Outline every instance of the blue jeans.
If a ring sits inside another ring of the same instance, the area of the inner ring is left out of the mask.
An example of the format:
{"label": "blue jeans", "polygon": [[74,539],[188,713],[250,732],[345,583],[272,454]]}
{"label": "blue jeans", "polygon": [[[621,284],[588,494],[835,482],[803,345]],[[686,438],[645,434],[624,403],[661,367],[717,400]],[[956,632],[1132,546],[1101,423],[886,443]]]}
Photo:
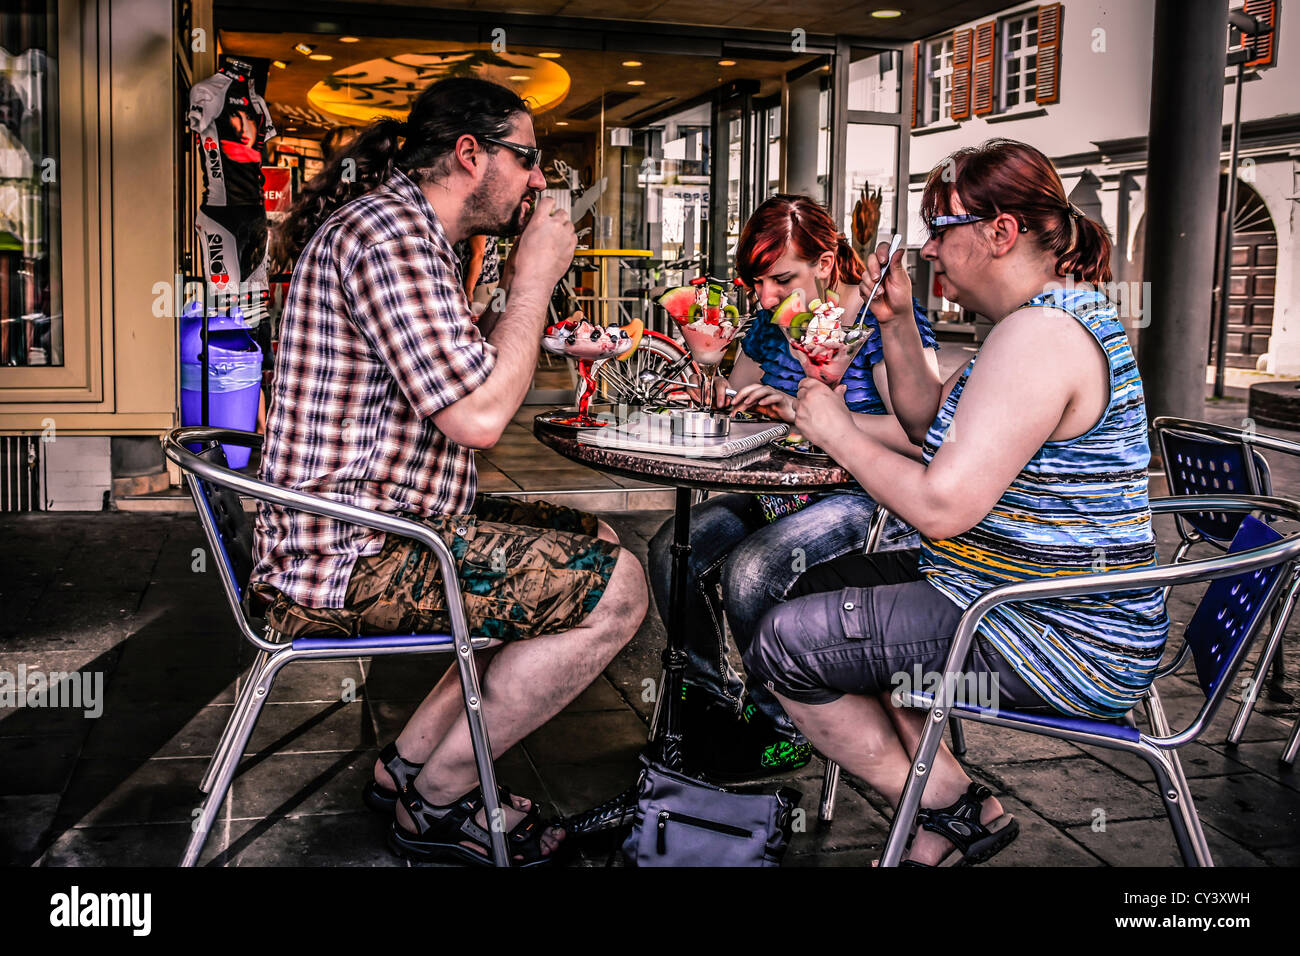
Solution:
{"label": "blue jeans", "polygon": [[[803,572],[823,562],[863,548],[875,502],[862,490],[852,490],[815,495],[811,505],[770,524],[765,521],[753,494],[716,495],[691,510],[691,545],[686,592],[685,640],[688,659],[686,681],[738,707],[746,686],[727,660],[723,636],[714,621],[712,584],[720,577],[727,626],[740,653],[745,653],[765,612],[783,599],[788,589]],[[669,618],[673,522],[671,518],[658,530],[649,547],[650,576],[657,605],[665,623]],[[797,730],[774,697],[762,685],[750,688],[753,702],[786,733],[797,736]],[[891,541],[908,527],[892,517],[882,538],[881,548],[900,547],[905,541]]]}

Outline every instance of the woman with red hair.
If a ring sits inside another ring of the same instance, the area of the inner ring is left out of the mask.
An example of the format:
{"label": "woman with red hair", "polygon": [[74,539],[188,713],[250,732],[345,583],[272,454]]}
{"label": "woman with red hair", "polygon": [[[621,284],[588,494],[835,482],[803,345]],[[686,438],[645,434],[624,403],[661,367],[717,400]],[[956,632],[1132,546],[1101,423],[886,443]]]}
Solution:
{"label": "woman with red hair", "polygon": [[[798,390],[796,425],[853,473],[872,496],[920,531],[921,548],[887,554],[847,555],[810,569],[761,623],[743,659],[751,679],[771,690],[820,751],[897,804],[926,715],[902,693],[916,675],[941,675],[962,613],[986,591],[1005,584],[1095,571],[1098,554],[1109,572],[1145,568],[1156,563],[1146,475],[1150,457],[1142,385],[1127,335],[1099,283],[1109,282],[1111,245],[1104,228],[1071,204],[1049,159],[1026,143],[997,140],[956,152],[930,174],[920,208],[930,234],[920,254],[932,263],[945,297],[995,322],[977,355],[943,382],[930,365],[910,318],[911,286],[903,268],[889,269],[877,311],[897,419],[922,449],[920,460],[900,453],[862,428],[833,391],[808,378]],[[1113,720],[1123,717],[1146,693],[1162,655],[1169,625],[1160,588],[1006,603],[984,615],[955,691],[968,703],[995,709],[1052,710],[1074,717]],[[972,782],[960,764],[942,746],[931,766],[909,860],[923,865],[982,863],[1014,839],[1019,827],[987,787]],[[869,281],[879,274],[887,254],[883,243],[867,270]]]}
{"label": "woman with red hair", "polygon": [[[692,763],[719,780],[734,780],[802,767],[811,757],[811,749],[774,698],[761,686],[749,690],[728,663],[716,595],[720,583],[728,628],[742,653],[764,612],[778,602],[804,569],[846,553],[861,550],[875,503],[861,488],[811,496],[717,495],[692,509],[692,550],[688,573],[686,743]],[[771,323],[771,312],[797,288],[810,300],[821,286],[837,290],[847,318],[863,311],[862,262],[822,206],[804,196],[777,195],[760,205],[743,229],[736,253],[737,271],[758,300],[760,311],[746,334],[728,384],[737,390],[736,407],[757,406],[789,422],[794,418],[793,398],[804,375],[779,328]],[[870,422],[880,440],[919,455],[891,413],[879,334],[874,334],[844,376],[847,407]],[[651,578],[660,612],[667,619],[673,531],[669,520],[650,544]],[[924,361],[937,369],[934,335],[920,307],[914,309],[916,333],[923,343]],[[897,521],[885,530],[887,542],[911,533]],[[863,320],[874,328],[874,318],[868,310]]]}

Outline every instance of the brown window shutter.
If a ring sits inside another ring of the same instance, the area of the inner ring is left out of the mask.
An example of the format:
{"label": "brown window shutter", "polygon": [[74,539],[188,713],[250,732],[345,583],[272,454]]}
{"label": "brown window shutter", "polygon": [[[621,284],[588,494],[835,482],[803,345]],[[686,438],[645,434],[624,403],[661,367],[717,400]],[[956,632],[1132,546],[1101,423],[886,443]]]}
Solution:
{"label": "brown window shutter", "polygon": [[914,128],[920,125],[921,105],[919,95],[920,90],[919,83],[921,51],[921,46],[920,42],[915,42],[913,49],[913,64],[912,87],[913,108],[911,125]]}
{"label": "brown window shutter", "polygon": [[1252,58],[1245,63],[1245,68],[1263,68],[1275,65],[1278,12],[1278,0],[1246,0],[1244,12],[1273,28],[1273,33],[1257,38],[1243,37],[1243,42],[1247,49],[1253,52]]}
{"label": "brown window shutter", "polygon": [[1060,97],[1060,65],[1063,7],[1061,3],[1040,5],[1038,12],[1037,76],[1035,100],[1040,104],[1057,103]]}
{"label": "brown window shutter", "polygon": [[996,21],[991,21],[978,25],[974,31],[972,85],[973,115],[983,115],[991,113],[994,109],[996,28]]}
{"label": "brown window shutter", "polygon": [[972,29],[953,31],[953,62],[951,119],[959,121],[969,119],[971,114]]}

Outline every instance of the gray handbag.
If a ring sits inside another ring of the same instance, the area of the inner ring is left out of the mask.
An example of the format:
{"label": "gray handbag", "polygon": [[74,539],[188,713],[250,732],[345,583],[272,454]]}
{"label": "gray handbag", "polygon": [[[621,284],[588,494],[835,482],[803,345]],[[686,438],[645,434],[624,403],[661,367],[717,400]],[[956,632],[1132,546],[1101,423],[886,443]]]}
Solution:
{"label": "gray handbag", "polygon": [[638,785],[638,801],[631,833],[623,843],[623,851],[630,865],[656,867],[778,867],[789,843],[793,812],[803,795],[797,790],[782,787],[774,793],[729,791],[683,775],[642,756],[643,768]]}

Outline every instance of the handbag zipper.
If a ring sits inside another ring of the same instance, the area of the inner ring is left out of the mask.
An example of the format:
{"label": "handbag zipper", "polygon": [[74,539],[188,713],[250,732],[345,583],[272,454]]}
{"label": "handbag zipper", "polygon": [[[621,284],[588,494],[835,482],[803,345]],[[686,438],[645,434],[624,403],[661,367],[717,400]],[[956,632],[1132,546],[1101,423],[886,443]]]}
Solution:
{"label": "handbag zipper", "polygon": [[683,824],[733,836],[747,838],[752,836],[752,831],[733,825],[711,821],[667,810],[661,810],[658,815],[657,830],[657,852],[661,855],[667,853],[666,842],[666,826],[670,819]]}

